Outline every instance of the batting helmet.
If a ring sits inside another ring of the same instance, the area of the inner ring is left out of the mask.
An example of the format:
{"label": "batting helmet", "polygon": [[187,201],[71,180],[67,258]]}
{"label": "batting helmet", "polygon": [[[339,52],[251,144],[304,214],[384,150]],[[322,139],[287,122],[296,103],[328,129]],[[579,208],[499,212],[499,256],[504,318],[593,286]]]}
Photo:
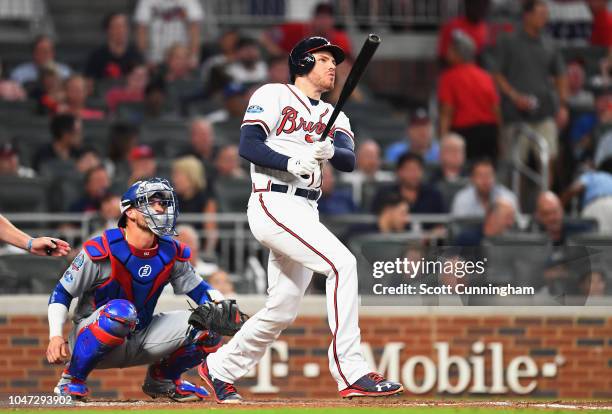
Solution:
{"label": "batting helmet", "polygon": [[292,83],[297,75],[306,75],[311,71],[315,64],[315,58],[312,53],[323,50],[331,52],[336,62],[336,65],[341,63],[345,58],[345,53],[340,47],[331,43],[325,37],[310,37],[304,39],[295,45],[289,55],[288,62]]}

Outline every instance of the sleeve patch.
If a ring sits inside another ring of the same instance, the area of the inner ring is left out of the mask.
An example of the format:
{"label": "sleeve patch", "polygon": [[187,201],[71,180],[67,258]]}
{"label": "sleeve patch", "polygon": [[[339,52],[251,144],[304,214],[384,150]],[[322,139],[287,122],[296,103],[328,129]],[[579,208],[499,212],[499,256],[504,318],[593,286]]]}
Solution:
{"label": "sleeve patch", "polygon": [[264,110],[261,106],[257,105],[251,105],[247,108],[246,112],[249,113],[260,113],[264,112]]}

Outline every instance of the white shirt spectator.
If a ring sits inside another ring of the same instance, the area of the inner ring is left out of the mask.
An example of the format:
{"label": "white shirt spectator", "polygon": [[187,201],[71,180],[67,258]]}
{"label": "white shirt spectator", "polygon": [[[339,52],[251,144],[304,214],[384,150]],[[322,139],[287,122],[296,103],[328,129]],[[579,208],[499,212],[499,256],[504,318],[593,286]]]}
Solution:
{"label": "white shirt spectator", "polygon": [[[19,65],[12,70],[10,76],[11,80],[23,85],[24,84],[30,82],[34,82],[38,81],[39,77],[39,67],[33,62],[27,62]],[[71,74],[71,69],[66,65],[62,63],[56,62],[52,65],[54,65],[57,72],[62,79],[67,79]]]}
{"label": "white shirt spectator", "polygon": [[154,63],[158,63],[162,61],[167,48],[176,43],[188,45],[189,41],[188,30],[188,24],[203,20],[204,14],[201,5],[198,0],[139,0],[135,13],[134,19],[137,24],[148,26],[149,31],[148,54],[148,60]]}
{"label": "white shirt spectator", "polygon": [[353,200],[357,205],[361,205],[363,201],[363,186],[366,182],[370,182],[392,184],[396,178],[394,172],[381,170],[376,171],[373,177],[367,176],[362,170],[356,170],[349,173],[340,173],[340,181],[351,185],[352,187]]}
{"label": "white shirt spectator", "polygon": [[596,166],[599,167],[603,162],[612,157],[612,130],[610,130],[602,136],[599,139],[595,153],[594,161]]}
{"label": "white shirt spectator", "polygon": [[258,61],[251,70],[249,69],[239,62],[235,62],[227,65],[226,70],[227,75],[235,82],[246,84],[259,83],[264,83],[267,79],[268,71],[267,64],[262,61]]}
{"label": "white shirt spectator", "polygon": [[[451,211],[451,214],[456,217],[484,217],[486,212],[477,194],[475,187],[471,184],[470,184],[458,192],[453,200]],[[506,199],[511,202],[516,212],[519,211],[517,199],[514,193],[502,185],[496,184],[491,191],[490,204],[493,204],[499,197]]]}

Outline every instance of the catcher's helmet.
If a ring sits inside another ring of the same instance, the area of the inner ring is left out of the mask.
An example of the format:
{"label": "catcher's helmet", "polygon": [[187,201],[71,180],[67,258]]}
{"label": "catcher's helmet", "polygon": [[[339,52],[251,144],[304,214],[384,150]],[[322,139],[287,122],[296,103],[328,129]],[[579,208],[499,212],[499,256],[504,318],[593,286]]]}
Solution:
{"label": "catcher's helmet", "polygon": [[311,71],[315,64],[315,59],[312,53],[321,50],[327,50],[331,52],[336,62],[336,65],[341,63],[345,58],[345,53],[339,46],[331,44],[325,37],[310,37],[304,39],[295,45],[289,55],[288,62],[292,83],[297,75],[306,75]]}
{"label": "catcher's helmet", "polygon": [[[121,214],[118,224],[119,227],[125,227],[127,219],[125,213],[129,208],[135,208],[143,214],[147,224],[151,231],[159,236],[169,236],[176,235],[175,229],[176,221],[178,214],[178,207],[174,190],[167,180],[159,178],[152,178],[150,179],[136,182],[122,195],[120,208]],[[157,211],[150,205],[154,202],[159,202],[165,209],[161,212]]]}

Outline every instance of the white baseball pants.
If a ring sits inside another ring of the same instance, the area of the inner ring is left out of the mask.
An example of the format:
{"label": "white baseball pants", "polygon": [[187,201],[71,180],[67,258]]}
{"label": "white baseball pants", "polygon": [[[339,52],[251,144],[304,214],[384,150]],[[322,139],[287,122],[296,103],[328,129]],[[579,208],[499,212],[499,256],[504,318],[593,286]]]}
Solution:
{"label": "white baseball pants", "polygon": [[256,192],[251,195],[247,212],[250,228],[256,239],[270,249],[268,268],[268,296],[264,308],[251,317],[234,337],[216,352],[207,357],[207,364],[213,377],[231,383],[243,376],[260,360],[269,345],[295,320],[301,300],[311,280],[313,272],[327,275],[326,292],[328,319],[333,338],[328,351],[330,371],[340,390],[348,387],[365,374],[371,372],[360,350],[360,330],[358,324],[358,280],[355,256],[319,221],[316,201],[310,201],[303,197],[275,192]]}

